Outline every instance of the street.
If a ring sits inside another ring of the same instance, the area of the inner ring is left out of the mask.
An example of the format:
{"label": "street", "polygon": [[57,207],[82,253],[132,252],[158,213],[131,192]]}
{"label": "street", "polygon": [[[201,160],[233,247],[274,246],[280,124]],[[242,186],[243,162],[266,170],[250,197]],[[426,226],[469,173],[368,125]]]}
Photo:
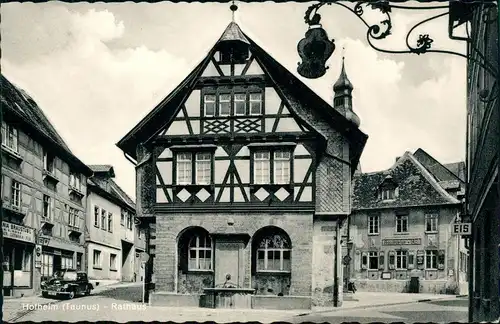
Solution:
{"label": "street", "polygon": [[223,310],[187,308],[152,307],[140,304],[141,294],[141,287],[136,285],[100,291],[88,297],[82,297],[71,300],[62,300],[50,305],[23,305],[24,309],[28,311],[25,315],[17,318],[14,322],[36,321],[35,322],[59,320],[69,322],[86,321],[113,321],[122,323],[130,321],[173,321],[177,322],[194,321],[211,321],[220,322],[253,321],[266,322],[283,321],[295,323],[308,322],[328,322],[332,323],[353,322],[365,323],[370,322],[467,322],[467,298],[450,298],[428,302],[411,303],[389,306],[364,307],[360,309],[337,309],[328,311],[314,312],[306,315],[298,316],[300,312],[294,311],[246,310]]}

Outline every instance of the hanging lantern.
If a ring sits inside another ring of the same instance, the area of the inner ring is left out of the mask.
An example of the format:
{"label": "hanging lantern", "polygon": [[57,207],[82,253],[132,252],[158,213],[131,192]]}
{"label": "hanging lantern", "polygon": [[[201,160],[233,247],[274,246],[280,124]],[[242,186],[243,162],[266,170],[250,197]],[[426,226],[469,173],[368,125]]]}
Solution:
{"label": "hanging lantern", "polygon": [[[326,65],[326,61],[331,57],[335,49],[334,39],[330,41],[326,32],[319,23],[321,16],[316,11],[321,5],[312,5],[306,13],[305,20],[309,27],[304,38],[300,40],[297,47],[298,53],[302,60],[298,65],[297,71],[302,76],[311,79],[315,79],[323,76],[328,68]],[[314,10],[314,15],[310,18],[311,14]]]}

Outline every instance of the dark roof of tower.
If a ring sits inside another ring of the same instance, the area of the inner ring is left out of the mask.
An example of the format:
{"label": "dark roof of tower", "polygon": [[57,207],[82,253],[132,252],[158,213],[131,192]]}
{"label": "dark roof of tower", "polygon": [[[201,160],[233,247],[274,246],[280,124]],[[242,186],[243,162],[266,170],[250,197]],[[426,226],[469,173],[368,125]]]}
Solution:
{"label": "dark roof of tower", "polygon": [[353,86],[349,79],[348,80],[347,74],[345,70],[345,67],[344,58],[342,58],[342,66],[340,75],[338,79],[335,83],[333,87],[334,91],[340,91],[345,89],[352,90],[353,90]]}
{"label": "dark roof of tower", "polygon": [[[145,117],[116,144],[120,149],[133,158],[137,160],[136,147],[141,143],[145,143],[152,139],[159,130],[170,122],[195,86],[197,81],[210,61],[216,50],[217,45],[226,40],[239,40],[249,42],[249,49],[279,92],[290,102],[291,108],[300,106],[304,109],[314,109],[336,130],[348,139],[351,146],[350,160],[356,167],[367,140],[368,136],[358,129],[357,125],[340,113],[276,60],[244,33],[235,22],[231,22],[225,30],[221,37],[204,58],[180,84]],[[298,92],[302,95],[297,96]]]}

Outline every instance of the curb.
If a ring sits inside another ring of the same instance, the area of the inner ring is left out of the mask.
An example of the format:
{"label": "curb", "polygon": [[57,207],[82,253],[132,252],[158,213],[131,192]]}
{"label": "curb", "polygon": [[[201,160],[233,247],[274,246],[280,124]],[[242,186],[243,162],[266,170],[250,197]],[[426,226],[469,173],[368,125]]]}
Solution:
{"label": "curb", "polygon": [[295,316],[303,316],[319,314],[334,312],[342,311],[346,311],[362,309],[371,309],[380,307],[384,306],[404,305],[408,305],[416,303],[433,301],[438,300],[443,300],[450,299],[452,298],[448,298],[444,297],[446,298],[426,299],[421,299],[412,301],[408,301],[388,303],[381,304],[375,305],[362,305],[346,308],[341,307],[330,309],[332,310],[326,310],[306,313],[302,313]]}

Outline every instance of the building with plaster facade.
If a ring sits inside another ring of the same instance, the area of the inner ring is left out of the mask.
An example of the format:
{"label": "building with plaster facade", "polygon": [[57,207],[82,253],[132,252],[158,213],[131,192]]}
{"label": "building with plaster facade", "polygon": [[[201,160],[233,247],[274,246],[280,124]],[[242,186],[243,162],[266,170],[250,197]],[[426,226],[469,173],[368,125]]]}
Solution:
{"label": "building with plaster facade", "polygon": [[2,75],[1,79],[2,131],[2,171],[1,192],[3,215],[3,249],[4,257],[2,265],[4,270],[3,296],[12,296],[33,295],[40,291],[40,282],[50,276],[56,271],[62,269],[84,270],[84,239],[86,195],[86,180],[93,172],[75,156],[54,128],[41,109],[32,98]]}

